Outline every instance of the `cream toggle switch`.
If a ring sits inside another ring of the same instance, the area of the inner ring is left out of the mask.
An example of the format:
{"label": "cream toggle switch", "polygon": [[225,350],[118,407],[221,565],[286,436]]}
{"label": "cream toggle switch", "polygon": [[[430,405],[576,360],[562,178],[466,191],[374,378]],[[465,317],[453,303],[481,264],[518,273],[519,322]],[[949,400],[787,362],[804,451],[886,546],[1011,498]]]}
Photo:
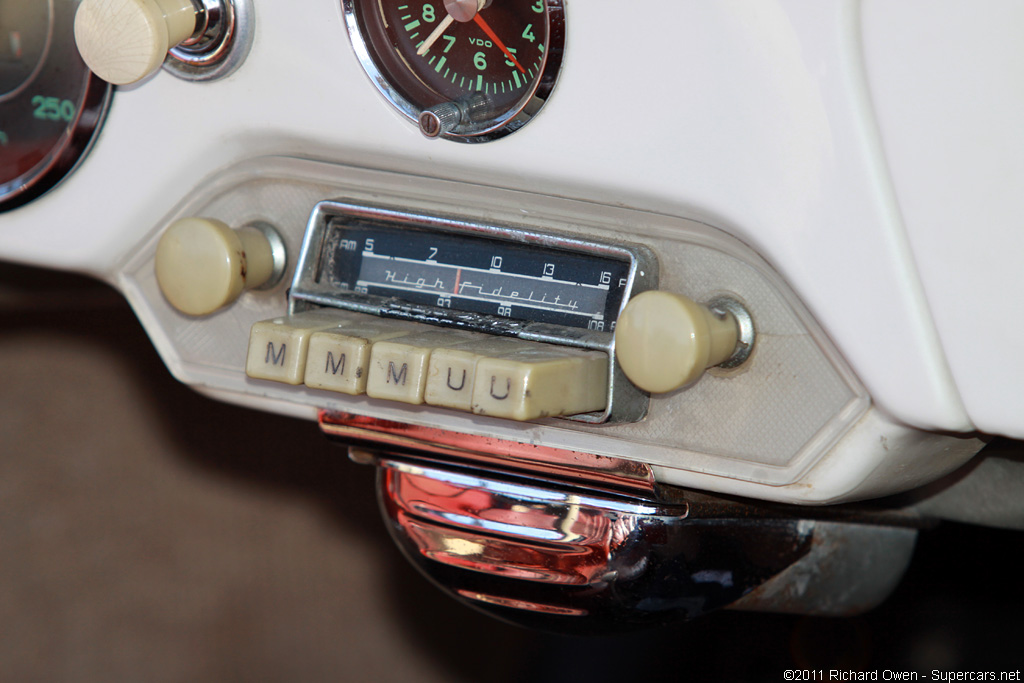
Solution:
{"label": "cream toggle switch", "polygon": [[715,312],[681,295],[662,291],[646,291],[631,299],[619,317],[615,332],[616,355],[619,365],[630,380],[641,389],[654,393],[669,392],[695,382],[709,368],[723,363],[731,358],[737,348],[740,332],[736,317],[729,311]]}
{"label": "cream toggle switch", "polygon": [[91,70],[104,80],[117,85],[130,84],[141,80],[158,69],[163,62],[169,50],[193,36],[197,29],[197,9],[191,0],[82,0],[75,18],[75,39],[81,56]]}
{"label": "cream toggle switch", "polygon": [[158,243],[155,259],[156,277],[161,290],[170,304],[183,313],[194,316],[207,315],[236,300],[244,290],[257,288],[274,282],[284,270],[284,247],[276,233],[267,226],[249,226],[234,230],[221,221],[202,218],[185,218],[177,221],[168,228]]}

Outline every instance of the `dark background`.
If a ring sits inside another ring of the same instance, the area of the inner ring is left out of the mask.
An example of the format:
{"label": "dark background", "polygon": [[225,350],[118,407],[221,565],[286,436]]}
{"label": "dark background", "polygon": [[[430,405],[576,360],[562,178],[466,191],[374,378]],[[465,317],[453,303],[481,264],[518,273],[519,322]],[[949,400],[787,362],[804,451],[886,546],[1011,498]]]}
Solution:
{"label": "dark background", "polygon": [[391,544],[376,510],[373,469],[349,463],[344,450],[325,441],[314,424],[242,409],[209,400],[172,380],[121,296],[92,280],[0,264],[0,680],[153,681],[212,680],[301,681],[514,681],[697,680],[782,681],[785,669],[995,670],[1024,668],[1022,534],[948,523],[921,535],[913,564],[899,589],[883,606],[859,618],[833,619],[723,612],[677,627],[613,638],[579,639],[532,633],[485,617],[447,598],[414,571]]}

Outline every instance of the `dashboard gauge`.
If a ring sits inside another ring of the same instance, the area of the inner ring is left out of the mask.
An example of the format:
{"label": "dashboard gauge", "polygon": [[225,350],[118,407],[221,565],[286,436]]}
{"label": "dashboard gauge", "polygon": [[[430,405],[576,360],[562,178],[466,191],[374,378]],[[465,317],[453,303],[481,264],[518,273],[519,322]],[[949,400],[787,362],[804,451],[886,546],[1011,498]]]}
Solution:
{"label": "dashboard gauge", "polygon": [[562,0],[343,0],[347,25],[357,56],[379,90],[400,111],[418,124],[424,135],[468,142],[481,142],[495,139],[519,129],[537,113],[552,91],[561,62],[565,32]]}
{"label": "dashboard gauge", "polygon": [[26,203],[50,189],[73,169],[87,150],[102,120],[112,88],[91,73],[79,56],[73,34],[74,15],[80,0],[0,0],[0,210],[6,210]]}

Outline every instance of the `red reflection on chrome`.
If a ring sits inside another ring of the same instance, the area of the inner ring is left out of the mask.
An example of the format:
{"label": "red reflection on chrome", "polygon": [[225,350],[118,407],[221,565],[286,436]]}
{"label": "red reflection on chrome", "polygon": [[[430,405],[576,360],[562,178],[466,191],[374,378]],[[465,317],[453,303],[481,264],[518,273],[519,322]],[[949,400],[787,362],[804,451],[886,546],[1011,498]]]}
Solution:
{"label": "red reflection on chrome", "polygon": [[587,616],[588,610],[547,604],[504,597],[461,589],[456,592],[464,598],[498,606],[556,615],[569,616]]}
{"label": "red reflection on chrome", "polygon": [[506,486],[492,481],[384,461],[384,490],[394,521],[422,555],[440,563],[482,573],[537,582],[582,586],[600,582],[607,577],[609,560],[622,545],[628,542],[637,525],[637,515],[603,509],[576,495],[530,497],[537,489],[527,486]]}

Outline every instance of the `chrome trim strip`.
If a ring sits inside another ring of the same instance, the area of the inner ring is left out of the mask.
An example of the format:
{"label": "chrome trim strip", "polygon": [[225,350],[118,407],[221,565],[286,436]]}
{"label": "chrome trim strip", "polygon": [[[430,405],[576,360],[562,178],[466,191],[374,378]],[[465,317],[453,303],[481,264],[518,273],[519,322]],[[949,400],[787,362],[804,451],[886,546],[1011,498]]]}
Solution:
{"label": "chrome trim strip", "polygon": [[327,437],[347,442],[362,442],[389,449],[442,456],[460,462],[499,467],[506,470],[606,488],[618,489],[652,495],[657,491],[652,469],[646,463],[550,447],[397,422],[347,413],[320,411],[319,425]]}
{"label": "chrome trim strip", "polygon": [[460,589],[455,592],[462,598],[500,607],[560,616],[586,616],[590,613],[585,609],[567,607],[504,597],[464,589]]}

